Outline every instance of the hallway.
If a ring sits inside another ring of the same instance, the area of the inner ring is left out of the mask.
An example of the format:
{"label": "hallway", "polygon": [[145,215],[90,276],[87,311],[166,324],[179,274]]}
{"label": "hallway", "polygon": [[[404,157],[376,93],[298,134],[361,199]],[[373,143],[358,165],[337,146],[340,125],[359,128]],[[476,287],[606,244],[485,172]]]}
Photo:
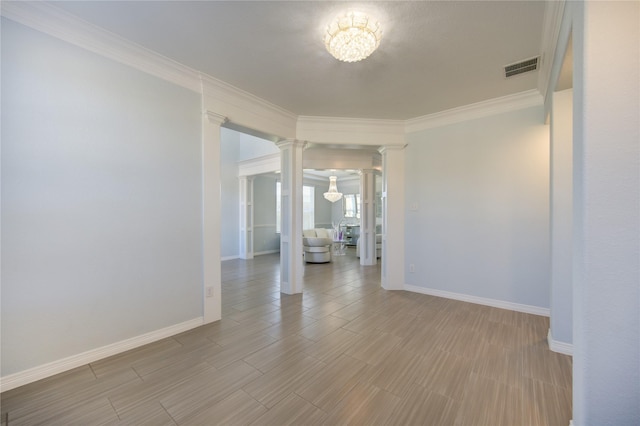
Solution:
{"label": "hallway", "polygon": [[273,425],[297,424],[482,425],[568,425],[571,418],[571,358],[547,350],[548,318],[402,291],[390,292],[380,288],[380,266],[360,267],[352,247],[345,256],[337,257],[329,264],[305,264],[304,294],[282,296],[279,292],[279,255],[264,255],[251,260],[223,261],[223,320],[2,394],[2,412],[8,412],[10,425],[60,424]]}

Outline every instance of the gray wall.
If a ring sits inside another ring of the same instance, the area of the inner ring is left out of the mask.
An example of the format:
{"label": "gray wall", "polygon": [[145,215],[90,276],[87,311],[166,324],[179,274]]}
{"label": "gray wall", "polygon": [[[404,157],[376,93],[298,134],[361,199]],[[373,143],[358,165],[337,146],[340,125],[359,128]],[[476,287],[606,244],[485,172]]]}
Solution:
{"label": "gray wall", "polygon": [[201,143],[201,101],[199,95],[4,19],[2,23],[2,214],[2,376],[14,373],[202,316]]}
{"label": "gray wall", "polygon": [[332,203],[324,198],[323,194],[328,190],[328,179],[326,185],[313,181],[304,181],[304,185],[308,186],[312,186],[315,188],[314,193],[314,208],[315,206],[314,214],[315,228],[332,228]]}
{"label": "gray wall", "polygon": [[[406,233],[405,237],[406,283],[414,286],[545,308],[549,308],[549,128],[541,123],[542,107],[535,107],[409,134],[406,152]],[[408,264],[415,264],[415,273],[409,273]],[[408,210],[413,203],[417,206],[417,211]]]}
{"label": "gray wall", "polygon": [[239,152],[238,161],[242,161],[269,155],[275,154],[280,152],[280,150],[273,142],[253,136],[248,134],[235,132],[239,137],[240,150]]}
{"label": "gray wall", "polygon": [[573,89],[553,93],[553,108],[551,116],[550,177],[551,181],[550,206],[551,264],[550,327],[553,340],[568,344],[573,342],[572,332],[573,266],[572,262],[573,256],[573,206],[572,149],[573,143],[572,128],[573,124],[572,109]]}
{"label": "gray wall", "polygon": [[254,177],[254,253],[259,254],[265,252],[279,251],[280,247],[280,234],[276,233],[276,174],[270,175],[260,175]]}
{"label": "gray wall", "polygon": [[221,242],[221,259],[237,258],[239,253],[239,190],[238,167],[238,159],[240,155],[240,142],[241,134],[233,130],[222,128],[221,131]]}
{"label": "gray wall", "polygon": [[[222,222],[221,235],[221,255],[223,260],[228,259],[238,258],[239,252],[240,227],[238,162],[280,152],[275,144],[267,140],[222,127],[221,138],[221,218]],[[279,250],[279,234],[275,234],[275,175],[270,177],[273,182],[273,188],[267,188],[268,184],[260,177],[255,177],[261,181],[257,183],[258,188],[254,188],[254,197],[274,205],[265,209],[263,203],[254,201],[254,252]]]}

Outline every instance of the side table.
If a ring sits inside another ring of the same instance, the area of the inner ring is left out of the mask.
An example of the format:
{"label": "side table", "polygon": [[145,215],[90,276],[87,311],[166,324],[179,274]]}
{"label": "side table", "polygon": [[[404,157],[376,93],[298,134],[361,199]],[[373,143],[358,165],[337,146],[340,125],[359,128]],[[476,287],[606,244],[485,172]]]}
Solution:
{"label": "side table", "polygon": [[345,251],[346,241],[344,240],[334,240],[333,243],[332,254],[335,256],[341,256],[345,255]]}

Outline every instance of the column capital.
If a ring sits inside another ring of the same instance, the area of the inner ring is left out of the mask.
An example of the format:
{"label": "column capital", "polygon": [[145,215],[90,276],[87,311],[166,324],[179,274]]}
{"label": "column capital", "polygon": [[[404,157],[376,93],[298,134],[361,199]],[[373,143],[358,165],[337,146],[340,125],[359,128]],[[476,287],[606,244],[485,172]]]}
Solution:
{"label": "column capital", "polygon": [[362,175],[368,173],[374,174],[379,173],[377,174],[381,173],[381,171],[376,169],[370,168],[366,168],[368,169],[361,169],[359,170],[359,174]]}
{"label": "column capital", "polygon": [[275,143],[277,147],[281,149],[287,147],[291,146],[304,148],[308,142],[295,139],[283,139],[276,142]]}
{"label": "column capital", "polygon": [[227,117],[221,115],[209,110],[205,110],[204,114],[208,121],[212,124],[221,125],[228,121]]}
{"label": "column capital", "polygon": [[399,151],[404,149],[407,145],[406,144],[404,145],[390,145],[382,146],[377,150],[382,154],[383,154],[387,151]]}

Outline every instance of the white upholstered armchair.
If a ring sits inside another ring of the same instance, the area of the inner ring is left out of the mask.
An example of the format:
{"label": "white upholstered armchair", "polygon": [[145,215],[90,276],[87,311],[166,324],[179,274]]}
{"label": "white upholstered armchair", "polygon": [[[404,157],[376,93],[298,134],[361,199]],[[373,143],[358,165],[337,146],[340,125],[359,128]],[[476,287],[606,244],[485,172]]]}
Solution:
{"label": "white upholstered armchair", "polygon": [[331,250],[333,242],[333,231],[330,229],[316,228],[318,229],[303,230],[303,241],[304,261],[310,263],[326,263],[331,261]]}

